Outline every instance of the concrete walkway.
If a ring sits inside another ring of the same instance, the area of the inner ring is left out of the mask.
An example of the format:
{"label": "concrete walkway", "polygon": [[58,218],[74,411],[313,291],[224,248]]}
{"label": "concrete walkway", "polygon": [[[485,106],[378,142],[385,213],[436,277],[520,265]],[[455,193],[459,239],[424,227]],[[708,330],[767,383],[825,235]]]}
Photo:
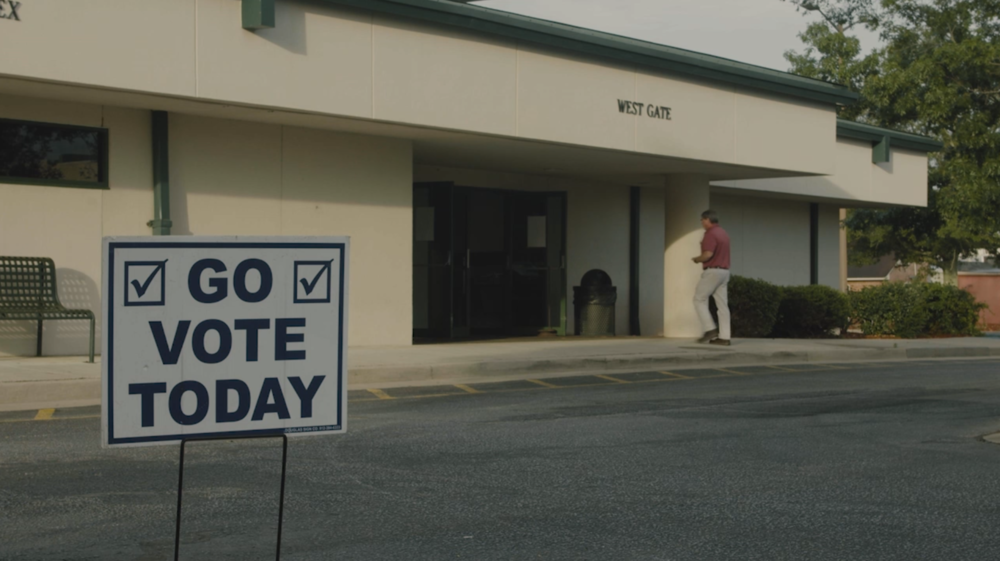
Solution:
{"label": "concrete walkway", "polygon": [[[349,355],[350,389],[397,387],[401,386],[547,377],[577,373],[766,364],[985,357],[1000,356],[1000,337],[907,340],[860,340],[854,339],[798,340],[746,339],[736,341],[728,348],[697,344],[689,340],[631,337],[588,339],[568,338],[503,340],[499,341],[417,345],[409,347],[352,348]],[[81,357],[0,358],[0,410],[22,410],[91,405],[100,403],[100,362],[89,364]]]}

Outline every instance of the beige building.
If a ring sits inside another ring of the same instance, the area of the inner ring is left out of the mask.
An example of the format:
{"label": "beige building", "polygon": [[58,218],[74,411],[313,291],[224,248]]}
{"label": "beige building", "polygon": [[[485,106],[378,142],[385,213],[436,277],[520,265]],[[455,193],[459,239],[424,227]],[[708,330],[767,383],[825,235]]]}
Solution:
{"label": "beige building", "polygon": [[[58,267],[60,295],[66,305],[100,311],[100,238],[115,235],[347,235],[352,237],[350,341],[353,346],[410,345],[415,336],[440,338],[573,331],[572,289],[591,268],[607,271],[617,288],[616,333],[689,337],[700,331],[690,302],[700,270],[689,261],[698,251],[700,212],[713,206],[733,239],[733,272],[784,284],[841,284],[838,210],[849,205],[926,205],[927,152],[940,146],[922,137],[837,120],[836,108],[856,98],[843,87],[710,56],[444,0],[89,0],[21,0],[17,16],[0,19],[0,94],[0,255],[51,256]],[[82,354],[86,351],[87,322],[46,322],[45,354]],[[34,355],[35,329],[31,322],[0,322],[0,355]]]}

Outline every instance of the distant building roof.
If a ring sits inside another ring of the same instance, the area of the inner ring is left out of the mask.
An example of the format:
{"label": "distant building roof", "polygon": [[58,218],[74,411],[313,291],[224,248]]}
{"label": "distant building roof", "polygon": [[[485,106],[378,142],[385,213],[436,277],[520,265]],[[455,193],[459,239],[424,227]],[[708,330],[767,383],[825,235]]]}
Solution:
{"label": "distant building roof", "polygon": [[859,266],[848,266],[848,279],[867,279],[884,278],[888,276],[897,263],[895,256],[890,254],[882,257],[877,263],[871,265]]}

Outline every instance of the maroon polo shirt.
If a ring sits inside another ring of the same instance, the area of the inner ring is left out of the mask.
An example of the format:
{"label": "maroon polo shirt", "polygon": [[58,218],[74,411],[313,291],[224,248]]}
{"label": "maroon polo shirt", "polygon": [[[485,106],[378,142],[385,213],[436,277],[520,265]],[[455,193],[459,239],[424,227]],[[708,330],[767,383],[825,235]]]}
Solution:
{"label": "maroon polo shirt", "polygon": [[703,263],[703,269],[714,268],[730,269],[730,240],[728,235],[722,227],[716,225],[705,232],[701,245],[702,252],[712,252],[713,256],[707,261]]}

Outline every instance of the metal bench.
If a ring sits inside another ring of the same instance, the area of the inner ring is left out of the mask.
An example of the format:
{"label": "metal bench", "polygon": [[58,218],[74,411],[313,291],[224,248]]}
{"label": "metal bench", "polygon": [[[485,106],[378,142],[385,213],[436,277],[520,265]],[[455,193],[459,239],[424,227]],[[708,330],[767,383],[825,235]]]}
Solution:
{"label": "metal bench", "polygon": [[52,259],[37,257],[18,257],[0,256],[0,320],[37,320],[37,357],[42,355],[43,320],[54,320],[90,319],[89,361],[94,363],[95,316],[92,311],[80,309],[68,309],[60,303],[57,292],[55,264]]}

